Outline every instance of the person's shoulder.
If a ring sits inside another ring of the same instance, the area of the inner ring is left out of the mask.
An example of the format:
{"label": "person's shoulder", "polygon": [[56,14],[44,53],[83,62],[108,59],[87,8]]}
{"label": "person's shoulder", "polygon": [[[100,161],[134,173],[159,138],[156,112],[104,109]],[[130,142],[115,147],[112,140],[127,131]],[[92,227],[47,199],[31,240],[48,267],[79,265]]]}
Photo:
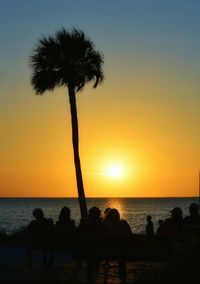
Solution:
{"label": "person's shoulder", "polygon": [[125,226],[129,226],[129,223],[126,221],[128,220],[122,219],[121,218],[120,223]]}
{"label": "person's shoulder", "polygon": [[120,219],[120,224],[122,229],[128,231],[126,232],[131,232],[131,229],[129,224],[126,220],[122,219],[121,221]]}
{"label": "person's shoulder", "polygon": [[127,225],[128,223],[125,219],[121,219],[120,222],[122,225]]}
{"label": "person's shoulder", "polygon": [[36,222],[38,221],[35,220],[31,221],[28,225],[28,229],[33,227],[38,223]]}

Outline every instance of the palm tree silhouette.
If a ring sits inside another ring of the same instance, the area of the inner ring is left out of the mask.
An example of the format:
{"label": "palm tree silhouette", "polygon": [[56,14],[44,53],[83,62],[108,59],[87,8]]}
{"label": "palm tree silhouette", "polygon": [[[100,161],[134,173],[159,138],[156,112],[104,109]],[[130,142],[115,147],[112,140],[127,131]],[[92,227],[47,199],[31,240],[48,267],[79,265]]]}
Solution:
{"label": "palm tree silhouette", "polygon": [[72,133],[72,138],[74,154],[74,159],[78,192],[81,215],[82,219],[87,217],[87,207],[85,197],[79,152],[78,121],[76,103],[76,93],[84,88],[85,84],[91,81],[95,82],[92,87],[96,88],[103,80],[103,73],[102,69],[103,59],[103,55],[95,49],[93,42],[88,38],[85,35],[81,30],[73,28],[73,29],[67,32],[63,27],[60,31],[56,32],[54,36],[41,37],[38,41],[36,46],[31,55],[30,60],[32,71],[31,83],[37,95],[41,95],[46,91],[53,91],[55,87],[66,86],[68,89],[69,100],[71,113]]}

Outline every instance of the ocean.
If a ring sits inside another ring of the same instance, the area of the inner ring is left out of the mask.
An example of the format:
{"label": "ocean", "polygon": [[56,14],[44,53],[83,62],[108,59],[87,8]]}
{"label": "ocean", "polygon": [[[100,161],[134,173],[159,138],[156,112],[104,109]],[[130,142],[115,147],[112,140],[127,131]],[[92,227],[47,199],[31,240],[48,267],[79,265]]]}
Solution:
{"label": "ocean", "polygon": [[[198,198],[87,198],[88,209],[94,206],[100,207],[102,214],[106,207],[118,208],[121,218],[126,219],[132,228],[133,233],[144,233],[145,229],[147,215],[151,215],[154,226],[156,231],[158,224],[158,220],[167,218],[171,216],[170,210],[177,206],[181,208],[185,217],[189,212],[188,207],[193,202],[198,202]],[[5,230],[8,234],[18,230],[23,227],[27,226],[31,220],[33,220],[32,212],[34,208],[38,207],[43,209],[45,217],[51,218],[56,222],[60,211],[63,206],[68,206],[71,210],[71,216],[75,221],[78,226],[80,219],[79,203],[77,198],[0,198],[0,230]]]}

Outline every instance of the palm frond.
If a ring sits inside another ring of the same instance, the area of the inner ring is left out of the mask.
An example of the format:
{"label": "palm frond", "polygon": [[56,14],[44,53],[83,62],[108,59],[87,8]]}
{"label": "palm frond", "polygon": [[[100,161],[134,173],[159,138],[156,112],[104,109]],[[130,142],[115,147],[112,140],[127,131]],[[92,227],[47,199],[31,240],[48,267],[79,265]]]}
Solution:
{"label": "palm frond", "polygon": [[87,82],[94,81],[93,88],[97,87],[103,80],[103,73],[102,69],[103,59],[103,55],[95,49],[93,42],[88,38],[85,35],[81,30],[73,28],[72,30],[68,31],[63,28],[60,31],[56,32],[54,36],[42,36],[39,40],[30,58],[31,67],[33,71],[32,76],[31,83],[37,94],[41,94],[48,90],[52,90],[56,87],[64,85],[69,86],[69,85],[73,86],[76,91],[82,90]]}

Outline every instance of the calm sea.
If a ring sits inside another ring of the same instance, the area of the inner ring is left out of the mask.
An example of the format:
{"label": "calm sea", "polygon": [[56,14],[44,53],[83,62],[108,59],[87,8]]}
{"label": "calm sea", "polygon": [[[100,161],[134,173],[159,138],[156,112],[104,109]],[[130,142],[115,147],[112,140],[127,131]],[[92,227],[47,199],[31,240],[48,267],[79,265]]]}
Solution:
{"label": "calm sea", "polygon": [[[182,208],[184,216],[188,214],[188,207],[193,202],[198,202],[198,198],[91,198],[87,199],[88,208],[94,206],[98,206],[103,212],[106,207],[114,207],[118,209],[122,218],[128,220],[133,232],[138,233],[144,233],[146,222],[146,216],[151,214],[156,230],[159,219],[164,219],[170,216],[170,211],[173,207],[178,206]],[[78,226],[80,218],[79,204],[77,198],[0,198],[0,229],[4,229],[8,234],[25,226],[33,219],[32,214],[33,209],[37,207],[42,208],[46,217],[51,218],[56,221],[61,208],[64,206],[68,206],[71,210],[71,216],[75,221]]]}

